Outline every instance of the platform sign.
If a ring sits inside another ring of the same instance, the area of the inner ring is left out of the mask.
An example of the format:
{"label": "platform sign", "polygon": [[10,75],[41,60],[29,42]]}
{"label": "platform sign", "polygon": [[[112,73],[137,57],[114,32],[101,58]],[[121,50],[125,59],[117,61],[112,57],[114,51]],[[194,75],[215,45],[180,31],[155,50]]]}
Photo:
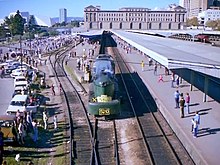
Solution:
{"label": "platform sign", "polygon": [[110,109],[108,108],[99,108],[99,115],[110,115]]}

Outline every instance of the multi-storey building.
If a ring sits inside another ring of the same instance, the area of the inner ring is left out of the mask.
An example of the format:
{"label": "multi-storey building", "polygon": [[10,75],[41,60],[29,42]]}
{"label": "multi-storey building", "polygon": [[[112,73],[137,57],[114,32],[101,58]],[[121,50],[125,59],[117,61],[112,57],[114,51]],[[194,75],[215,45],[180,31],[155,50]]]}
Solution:
{"label": "multi-storey building", "polygon": [[206,10],[199,14],[198,19],[200,22],[200,24],[205,25],[206,25],[207,22],[210,21],[220,20],[220,12],[219,8],[213,8]]}
{"label": "multi-storey building", "polygon": [[67,10],[65,8],[61,8],[60,10],[59,8],[59,21],[60,23],[65,22],[66,24],[67,20]]}
{"label": "multi-storey building", "polygon": [[142,30],[151,29],[180,29],[183,24],[185,23],[186,19],[186,11],[183,7],[174,5],[170,5],[168,9],[166,10],[151,10],[147,8],[137,8],[133,7],[127,8],[121,8],[118,10],[101,10],[100,6],[93,7],[92,5],[87,7],[84,10],[84,19],[85,27],[88,29],[120,29],[124,30],[133,29],[138,29]]}
{"label": "multi-storey building", "polygon": [[189,17],[190,9],[190,4],[191,0],[180,0],[179,3],[179,5],[185,8],[187,13],[186,14],[187,19]]}
{"label": "multi-storey building", "polygon": [[[199,13],[201,13],[206,10],[213,7],[220,7],[220,0],[184,0],[189,2],[189,6],[182,6],[185,8],[186,8],[187,11],[189,11],[189,16],[190,18],[194,17],[198,17]],[[189,10],[188,8],[189,7]]]}

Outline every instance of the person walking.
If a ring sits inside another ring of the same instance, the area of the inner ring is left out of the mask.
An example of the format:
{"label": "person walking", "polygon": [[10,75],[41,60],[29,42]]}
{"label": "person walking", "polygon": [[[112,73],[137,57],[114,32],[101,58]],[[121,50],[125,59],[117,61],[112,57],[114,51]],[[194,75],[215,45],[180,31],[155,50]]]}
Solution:
{"label": "person walking", "polygon": [[47,112],[43,111],[43,115],[44,127],[45,131],[47,128],[48,122],[48,118],[46,113]]}
{"label": "person walking", "polygon": [[58,126],[57,123],[58,122],[57,115],[54,115],[53,121],[54,123],[54,130],[56,130]]}
{"label": "person walking", "polygon": [[30,112],[27,112],[26,120],[27,124],[27,133],[31,133],[33,129],[32,120],[32,116],[31,118]]}
{"label": "person walking", "polygon": [[154,75],[157,75],[157,61],[154,66]]}
{"label": "person walking", "polygon": [[3,141],[4,137],[4,134],[1,130],[1,126],[0,129],[0,164],[2,164],[3,160],[4,144],[4,139]]}
{"label": "person walking", "polygon": [[55,97],[55,91],[53,83],[51,87],[52,93]]}
{"label": "person walking", "polygon": [[62,86],[61,82],[59,82],[59,85],[60,95],[62,91]]}
{"label": "person walking", "polygon": [[37,121],[35,118],[35,121],[34,119],[32,123],[33,127],[33,140],[35,143],[38,139],[38,132]]}
{"label": "person walking", "polygon": [[164,82],[163,77],[161,74],[159,75],[158,84],[160,81]]}
{"label": "person walking", "polygon": [[175,103],[176,104],[175,108],[179,108],[179,98],[180,94],[178,90],[177,89],[174,93]]}
{"label": "person walking", "polygon": [[23,119],[20,119],[18,127],[19,138],[19,142],[22,144],[24,144],[24,128]]}
{"label": "person walking", "polygon": [[144,67],[145,65],[143,60],[142,59],[141,65],[142,71],[144,71]]}
{"label": "person walking", "polygon": [[189,115],[190,113],[189,105],[190,103],[190,96],[188,92],[186,94],[186,108]]}
{"label": "person walking", "polygon": [[184,110],[185,102],[182,92],[180,95],[181,97],[179,101],[180,109],[180,117],[183,118],[184,118]]}

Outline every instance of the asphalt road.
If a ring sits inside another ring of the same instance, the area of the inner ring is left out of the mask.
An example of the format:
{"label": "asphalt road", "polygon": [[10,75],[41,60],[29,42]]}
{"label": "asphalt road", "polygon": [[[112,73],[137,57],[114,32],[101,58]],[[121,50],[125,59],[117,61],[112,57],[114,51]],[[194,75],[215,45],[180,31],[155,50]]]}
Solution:
{"label": "asphalt road", "polygon": [[13,79],[11,78],[5,78],[1,79],[0,77],[0,114],[6,114],[6,109],[7,109],[12,98],[13,90],[14,90],[13,83]]}

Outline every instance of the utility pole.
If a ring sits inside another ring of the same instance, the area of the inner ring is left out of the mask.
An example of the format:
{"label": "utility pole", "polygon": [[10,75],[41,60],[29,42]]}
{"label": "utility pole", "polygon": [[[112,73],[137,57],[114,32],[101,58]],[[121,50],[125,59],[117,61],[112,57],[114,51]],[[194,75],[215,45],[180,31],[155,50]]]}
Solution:
{"label": "utility pole", "polygon": [[22,68],[23,56],[22,52],[23,54],[22,49],[22,45],[21,34],[20,36],[19,42],[20,44],[20,50],[21,64],[21,66]]}
{"label": "utility pole", "polygon": [[29,39],[30,49],[30,55],[32,56],[31,43],[31,39],[30,30],[31,32],[30,28],[30,24],[28,24],[29,35]]}

